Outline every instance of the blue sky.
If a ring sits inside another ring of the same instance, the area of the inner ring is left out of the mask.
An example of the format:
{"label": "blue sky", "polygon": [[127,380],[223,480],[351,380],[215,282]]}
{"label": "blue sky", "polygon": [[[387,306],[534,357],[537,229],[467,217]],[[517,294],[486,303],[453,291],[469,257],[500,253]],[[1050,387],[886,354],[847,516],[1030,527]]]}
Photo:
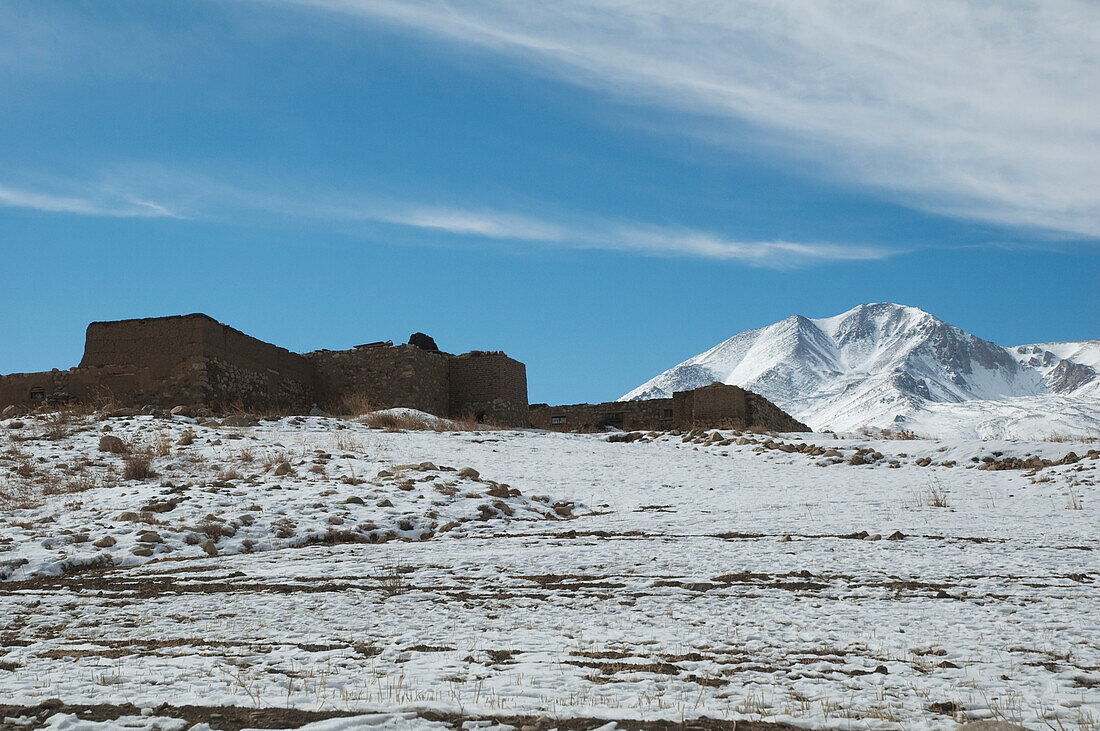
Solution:
{"label": "blue sky", "polygon": [[872,300],[910,303],[998,344],[1100,338],[1100,50],[1100,8],[1081,2],[983,4],[962,2],[804,3],[788,0],[716,3],[354,0],[84,3],[8,0],[0,10],[0,374],[76,365],[87,321],[202,311],[263,339],[300,351],[429,333],[448,351],[498,347],[527,363],[531,401],[608,400],[729,336],[797,313],[820,318]]}

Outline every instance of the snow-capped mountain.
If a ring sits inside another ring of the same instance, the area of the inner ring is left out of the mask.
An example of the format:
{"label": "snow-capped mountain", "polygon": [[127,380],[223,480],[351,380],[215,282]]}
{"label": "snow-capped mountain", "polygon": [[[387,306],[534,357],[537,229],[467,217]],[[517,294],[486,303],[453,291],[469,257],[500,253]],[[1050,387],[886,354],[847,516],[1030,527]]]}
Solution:
{"label": "snow-capped mountain", "polygon": [[854,430],[862,427],[903,428],[941,436],[954,432],[987,436],[1047,436],[1066,433],[1100,435],[1100,341],[1037,344],[1004,348],[948,324],[919,309],[890,303],[864,304],[833,318],[811,319],[797,315],[764,328],[743,332],[663,373],[624,396],[621,400],[659,398],[716,381],[739,385],[760,393],[815,429]]}

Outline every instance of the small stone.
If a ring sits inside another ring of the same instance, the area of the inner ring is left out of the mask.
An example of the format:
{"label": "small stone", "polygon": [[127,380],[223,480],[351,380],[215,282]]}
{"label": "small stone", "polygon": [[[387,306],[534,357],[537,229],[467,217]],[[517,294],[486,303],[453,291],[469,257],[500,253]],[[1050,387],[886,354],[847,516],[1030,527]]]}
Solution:
{"label": "small stone", "polygon": [[126,452],[126,446],[122,439],[113,435],[103,435],[99,441],[99,451],[117,454],[121,454]]}
{"label": "small stone", "polygon": [[1019,725],[1002,721],[982,720],[967,723],[957,727],[957,731],[1027,731],[1026,727]]}
{"label": "small stone", "polygon": [[885,538],[886,540],[895,541],[902,540],[906,537],[901,531],[895,531]]}
{"label": "small stone", "polygon": [[249,427],[254,425],[254,421],[253,418],[245,415],[231,415],[222,420],[222,426],[235,427]]}
{"label": "small stone", "polygon": [[478,480],[480,477],[480,473],[476,470],[470,467],[463,467],[457,472],[458,476],[469,479],[474,480]]}
{"label": "small stone", "polygon": [[430,462],[423,462],[416,466],[419,471],[435,471],[439,469],[434,463]]}
{"label": "small stone", "polygon": [[284,476],[290,474],[292,471],[291,465],[288,462],[284,461],[278,464],[273,472],[277,476]]}
{"label": "small stone", "polygon": [[163,501],[153,501],[141,507],[142,512],[143,511],[159,513],[169,512],[175,509],[178,504],[176,500],[167,500]]}
{"label": "small stone", "polygon": [[361,497],[357,496],[350,496],[345,501],[346,504],[353,504],[364,505],[365,501]]}
{"label": "small stone", "polygon": [[139,547],[132,550],[132,554],[137,556],[144,557],[148,557],[153,555],[153,549],[149,547]]}
{"label": "small stone", "polygon": [[208,539],[201,543],[200,547],[210,556],[217,556],[219,552],[213,540]]}
{"label": "small stone", "polygon": [[377,507],[393,507],[393,503],[388,499],[383,499],[377,503]]}
{"label": "small stone", "polygon": [[100,538],[94,542],[93,546],[100,548],[106,548],[113,547],[117,542],[115,538],[109,535]]}
{"label": "small stone", "polygon": [[14,420],[9,422],[6,426],[7,429],[16,430],[21,429],[26,425],[23,421]]}
{"label": "small stone", "polygon": [[118,516],[116,520],[123,521],[127,521],[131,522],[139,520],[139,516],[136,512],[130,511],[125,511]]}
{"label": "small stone", "polygon": [[144,543],[161,543],[163,540],[157,531],[147,530],[139,533],[137,537],[137,541]]}

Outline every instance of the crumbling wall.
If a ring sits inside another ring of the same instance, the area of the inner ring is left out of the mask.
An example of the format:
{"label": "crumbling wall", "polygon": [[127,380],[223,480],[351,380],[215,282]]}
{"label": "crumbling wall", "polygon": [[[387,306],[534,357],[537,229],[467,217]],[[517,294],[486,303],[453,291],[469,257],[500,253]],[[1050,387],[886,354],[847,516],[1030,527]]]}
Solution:
{"label": "crumbling wall", "polygon": [[525,365],[498,352],[474,352],[459,357],[438,351],[429,337],[417,334],[412,345],[396,346],[379,343],[344,351],[319,351],[303,356],[259,340],[201,314],[93,323],[88,326],[84,355],[77,369],[0,377],[0,406],[115,399],[120,405],[206,406],[219,411],[241,408],[248,410],[305,410],[315,403],[333,410],[342,410],[350,397],[378,408],[407,407],[442,416],[479,415],[505,425],[524,426],[528,423]]}
{"label": "crumbling wall", "polygon": [[561,431],[599,431],[611,427],[631,431],[670,430],[674,423],[673,399],[663,399],[554,406],[540,404],[530,407],[531,424],[537,428]]}
{"label": "crumbling wall", "polygon": [[411,345],[392,346],[385,344],[372,344],[345,351],[315,351],[304,356],[314,370],[317,403],[335,412],[344,410],[346,399],[362,400],[377,408],[407,407],[442,416],[447,416],[449,405],[449,360],[453,357],[436,351],[425,350]]}
{"label": "crumbling wall", "polygon": [[559,406],[533,405],[530,409],[531,422],[534,427],[559,431],[597,431],[612,427],[628,431],[687,430],[698,427],[736,429],[758,428],[771,431],[811,431],[806,425],[794,419],[763,397],[735,386],[716,383],[696,389],[674,393],[672,398]]}
{"label": "crumbling wall", "polygon": [[471,415],[481,420],[490,419],[499,424],[509,426],[527,426],[529,421],[526,372],[525,365],[499,352],[474,351],[460,356],[451,357],[449,364],[449,415],[456,417]]}
{"label": "crumbling wall", "polygon": [[168,407],[177,404],[202,404],[221,410],[237,407],[248,409],[299,409],[310,406],[313,394],[313,372],[307,361],[299,355],[252,337],[202,314],[93,323],[88,327],[84,357],[79,371],[96,368],[116,370],[114,377],[103,377],[103,385],[119,402],[140,405],[150,403]]}
{"label": "crumbling wall", "polygon": [[259,340],[206,317],[201,332],[204,388],[203,402],[215,409],[222,410],[239,407],[249,410],[300,410],[309,407],[314,401],[314,369],[304,357],[277,346]]}
{"label": "crumbling wall", "polygon": [[717,383],[687,391],[673,393],[675,418],[675,427],[679,429],[688,429],[698,426],[721,428],[744,429],[752,424],[744,390],[736,386]]}

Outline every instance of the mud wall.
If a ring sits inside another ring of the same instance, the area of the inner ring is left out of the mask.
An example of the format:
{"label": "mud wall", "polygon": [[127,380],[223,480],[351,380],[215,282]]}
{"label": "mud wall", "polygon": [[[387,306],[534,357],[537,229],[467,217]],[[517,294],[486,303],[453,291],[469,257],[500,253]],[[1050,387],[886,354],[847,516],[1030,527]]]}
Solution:
{"label": "mud wall", "polygon": [[459,356],[451,357],[449,365],[448,413],[455,417],[472,415],[482,420],[487,418],[501,425],[523,427],[529,424],[526,371],[524,364],[508,357],[504,353],[475,351]]}
{"label": "mud wall", "polygon": [[449,360],[454,356],[409,345],[391,346],[377,343],[344,351],[315,351],[304,356],[314,371],[317,403],[327,409],[339,412],[346,408],[345,400],[354,400],[368,403],[375,408],[407,407],[442,416],[448,415]]}
{"label": "mud wall", "polygon": [[744,390],[739,387],[716,383],[689,391],[677,392],[673,395],[675,428],[688,429],[698,426],[744,429],[752,425]]}
{"label": "mud wall", "polygon": [[558,431],[598,431],[611,427],[631,431],[668,430],[674,427],[673,399],[652,399],[652,400],[549,406],[542,404],[532,406],[530,410],[531,423],[533,427]]}

